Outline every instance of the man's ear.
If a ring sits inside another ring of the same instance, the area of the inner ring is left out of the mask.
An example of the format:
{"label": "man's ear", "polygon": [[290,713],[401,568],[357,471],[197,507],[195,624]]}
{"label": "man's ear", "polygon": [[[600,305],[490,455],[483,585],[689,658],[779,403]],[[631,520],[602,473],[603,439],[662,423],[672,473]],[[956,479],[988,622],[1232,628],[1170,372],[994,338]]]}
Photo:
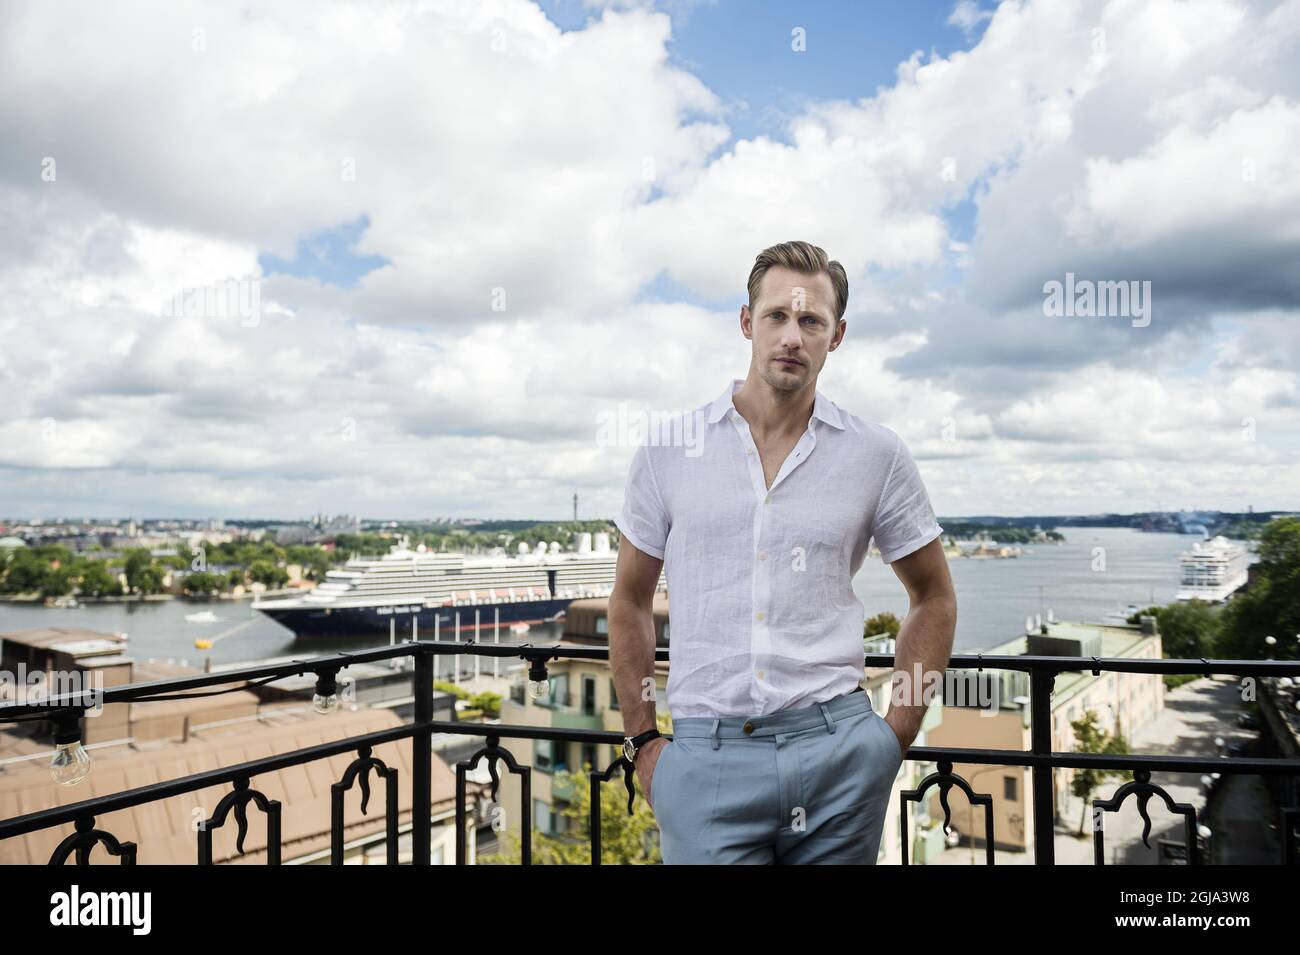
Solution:
{"label": "man's ear", "polygon": [[742,304],[740,308],[740,322],[742,333],[747,340],[752,340],[752,317],[747,304]]}
{"label": "man's ear", "polygon": [[844,334],[846,330],[846,321],[840,318],[837,322],[836,334],[833,339],[829,350],[834,350],[842,343]]}

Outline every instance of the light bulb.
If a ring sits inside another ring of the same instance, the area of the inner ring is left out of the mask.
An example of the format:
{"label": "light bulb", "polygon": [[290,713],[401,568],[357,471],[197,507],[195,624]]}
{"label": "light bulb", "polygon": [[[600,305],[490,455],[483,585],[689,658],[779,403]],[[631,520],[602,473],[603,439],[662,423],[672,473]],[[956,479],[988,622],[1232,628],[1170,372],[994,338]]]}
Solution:
{"label": "light bulb", "polygon": [[547,679],[535,680],[530,679],[528,682],[528,694],[533,699],[540,699],[550,694],[550,682],[548,677]]}
{"label": "light bulb", "polygon": [[54,781],[63,785],[77,785],[89,775],[91,767],[90,758],[79,739],[75,741],[57,744],[55,753],[50,762],[50,775]]}
{"label": "light bulb", "polygon": [[322,714],[328,714],[337,711],[339,706],[339,702],[337,693],[323,694],[318,693],[313,695],[313,707],[316,712]]}

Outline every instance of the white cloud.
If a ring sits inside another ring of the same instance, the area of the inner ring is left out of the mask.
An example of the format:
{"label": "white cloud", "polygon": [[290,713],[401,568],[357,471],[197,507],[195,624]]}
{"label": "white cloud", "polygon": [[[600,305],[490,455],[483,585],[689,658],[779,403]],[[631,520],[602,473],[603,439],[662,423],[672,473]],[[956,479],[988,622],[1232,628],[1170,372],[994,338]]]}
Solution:
{"label": "white cloud", "polygon": [[[576,490],[587,514],[617,510],[629,450],[595,446],[596,415],[627,400],[663,410],[695,407],[745,372],[749,350],[735,318],[755,251],[773,242],[801,236],[821,244],[850,270],[849,340],[829,361],[819,387],[849,410],[897,429],[917,452],[941,513],[1055,512],[1195,503],[1292,507],[1300,428],[1297,394],[1300,220],[1300,4],[1039,2],[953,8],[952,23],[984,32],[968,51],[903,60],[894,85],[858,100],[814,102],[790,123],[788,139],[728,142],[727,103],[667,56],[673,21],[638,4],[612,3],[581,30],[564,33],[524,0],[335,5],[307,19],[294,4],[6,5],[0,21],[0,382],[7,410],[0,432],[6,502],[19,513],[304,513],[564,515]],[[1041,284],[1066,272],[1154,281],[1157,306],[1150,329],[1042,316]],[[356,253],[389,261],[353,287],[261,272],[259,254],[293,258],[298,242],[366,216]],[[258,280],[260,322],[165,316],[169,296],[233,278]],[[946,212],[966,200],[977,210],[973,237],[955,235]],[[650,303],[637,293],[661,274],[678,294]],[[57,159],[57,180],[42,180],[43,158]]]}

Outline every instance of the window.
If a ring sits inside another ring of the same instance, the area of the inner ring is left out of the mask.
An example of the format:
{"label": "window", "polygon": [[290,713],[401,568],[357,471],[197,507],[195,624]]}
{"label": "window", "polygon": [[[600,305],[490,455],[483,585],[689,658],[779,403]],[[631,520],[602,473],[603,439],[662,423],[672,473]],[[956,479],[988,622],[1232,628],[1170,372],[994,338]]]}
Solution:
{"label": "window", "polygon": [[1007,775],[1004,779],[1004,799],[1014,802],[1019,802],[1017,781],[1016,777]]}
{"label": "window", "polygon": [[583,715],[594,715],[596,712],[596,682],[593,677],[582,676],[582,694],[581,711]]}
{"label": "window", "polygon": [[598,634],[608,634],[608,620],[606,616],[598,616],[595,621],[595,632]]}
{"label": "window", "polygon": [[552,773],[558,770],[567,768],[564,759],[565,754],[563,745],[553,740],[534,740],[534,756],[533,763],[535,768],[544,772]]}
{"label": "window", "polygon": [[619,711],[619,706],[615,684],[612,678],[609,681],[609,709]]}
{"label": "window", "polygon": [[534,799],[534,813],[533,824],[535,829],[540,832],[549,834],[554,832],[554,827],[553,814],[550,807],[543,801]]}

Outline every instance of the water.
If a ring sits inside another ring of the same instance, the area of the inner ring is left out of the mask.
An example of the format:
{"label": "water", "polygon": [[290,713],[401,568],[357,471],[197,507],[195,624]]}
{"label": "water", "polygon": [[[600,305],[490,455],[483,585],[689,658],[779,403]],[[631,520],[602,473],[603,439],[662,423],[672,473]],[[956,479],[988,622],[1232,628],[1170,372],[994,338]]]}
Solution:
{"label": "water", "polygon": [[[1032,545],[1032,551],[1014,559],[953,559],[949,562],[959,602],[955,652],[978,652],[1023,634],[1025,618],[1050,607],[1058,620],[1098,621],[1118,606],[1172,603],[1179,584],[1179,557],[1195,537],[1115,528],[1077,528],[1066,530],[1066,543]],[[290,631],[250,609],[247,601],[194,602],[174,600],[142,603],[93,604],[71,609],[0,603],[0,632],[39,627],[74,627],[112,632],[121,630],[129,635],[131,657],[177,658],[201,669],[206,656],[218,663],[355,650],[387,644],[387,637],[295,639]],[[906,592],[889,567],[876,558],[866,559],[853,584],[869,616],[887,610],[902,618],[907,608]],[[536,625],[520,636],[501,628],[501,643],[550,643],[560,639],[561,626]],[[186,622],[185,614],[211,609],[219,619],[210,625]],[[223,635],[209,651],[196,650],[194,639]],[[492,641],[491,614],[487,615],[479,638],[483,643]],[[1104,570],[1094,570],[1095,548],[1103,548]]]}
{"label": "water", "polygon": [[[1097,622],[1120,606],[1135,604],[1142,607],[1172,603],[1180,584],[1179,557],[1198,537],[1165,533],[1148,533],[1126,528],[1063,528],[1067,540],[1061,544],[1028,544],[1022,557],[1005,559],[952,558],[949,562],[958,602],[958,621],[953,651],[967,653],[983,651],[1024,633],[1026,617],[1052,609],[1057,620]],[[902,618],[907,609],[907,594],[891,569],[877,558],[866,559],[853,585],[869,616],[886,610]]]}
{"label": "water", "polygon": [[[297,639],[291,631],[250,608],[250,601],[228,600],[205,602],[169,600],[125,603],[86,604],[76,608],[48,608],[38,605],[0,603],[0,632],[43,627],[62,627],[126,633],[129,638],[128,654],[134,659],[175,659],[202,670],[207,657],[215,663],[241,662],[280,656],[306,656],[387,646],[388,636],[371,634],[354,637],[310,637]],[[554,643],[560,639],[561,625],[536,623],[524,634],[512,634],[504,623],[499,634],[501,644]],[[490,610],[481,617],[480,643],[493,642],[492,614]],[[209,609],[219,618],[213,623],[191,623],[184,616]],[[193,644],[198,638],[217,639],[210,650],[197,650]],[[462,610],[462,623],[473,623],[473,608],[466,614]],[[397,640],[409,639],[410,633],[398,626]],[[432,631],[420,630],[421,639],[433,639]],[[462,631],[459,640],[472,639],[472,631]],[[441,634],[442,639],[451,639],[451,634]]]}

